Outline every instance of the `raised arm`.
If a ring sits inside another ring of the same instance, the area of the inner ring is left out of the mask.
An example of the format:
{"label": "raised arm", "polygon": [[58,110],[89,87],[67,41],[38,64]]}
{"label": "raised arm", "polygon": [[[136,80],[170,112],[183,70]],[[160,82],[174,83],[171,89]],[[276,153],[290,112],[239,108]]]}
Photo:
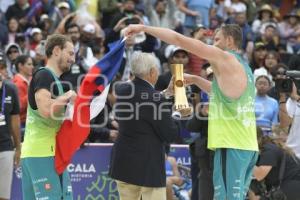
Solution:
{"label": "raised arm", "polygon": [[172,30],[164,28],[156,27],[141,25],[130,25],[125,32],[125,36],[126,36],[138,33],[142,31],[154,36],[154,37],[158,38],[167,43],[172,44],[179,46],[196,55],[200,57],[209,61],[214,60],[220,60],[225,61],[225,59],[227,59],[229,55],[220,49],[216,47],[209,45],[206,44],[198,40],[191,38],[187,37]]}
{"label": "raised arm", "polygon": [[[187,37],[172,30],[164,28],[154,27],[142,25],[130,25],[125,32],[125,36],[133,35],[142,31],[154,36],[154,37],[158,38],[167,43],[182,47],[183,48],[197,56],[207,60],[214,66],[214,71],[216,76],[219,76],[221,70],[225,76],[228,74],[232,74],[233,66],[231,63],[233,60],[233,56],[230,54],[214,46],[208,45],[198,40],[191,38]],[[211,88],[211,82],[197,76],[190,77],[186,75],[184,78],[189,82],[191,82],[186,84],[195,84],[203,90],[209,93]],[[223,67],[225,63],[227,66]]]}
{"label": "raised arm", "polygon": [[[207,60],[212,66],[214,71],[214,74],[223,93],[226,96],[233,99],[238,99],[242,95],[245,90],[247,86],[247,77],[245,71],[239,62],[234,55],[215,46],[208,45],[198,40],[191,38],[185,36],[169,29],[142,25],[130,25],[125,32],[125,36],[129,36],[143,31],[158,38],[167,43],[182,47],[183,48],[197,56]],[[201,80],[202,84],[198,81],[191,83],[198,85],[202,89],[209,93],[210,87],[210,83]],[[241,87],[231,87],[234,85],[238,85]],[[220,39],[215,43],[219,44]]]}

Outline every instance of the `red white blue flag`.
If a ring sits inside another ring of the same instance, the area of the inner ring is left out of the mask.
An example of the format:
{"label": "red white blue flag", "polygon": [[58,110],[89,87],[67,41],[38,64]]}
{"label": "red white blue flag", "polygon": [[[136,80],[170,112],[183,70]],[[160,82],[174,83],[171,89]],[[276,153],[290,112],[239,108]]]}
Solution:
{"label": "red white blue flag", "polygon": [[[95,65],[91,67],[89,71],[86,75],[79,89],[78,95],[75,101],[74,106],[73,119],[65,119],[56,137],[55,166],[55,168],[58,174],[62,174],[65,169],[70,162],[74,153],[78,150],[80,146],[86,139],[90,131],[90,119],[96,116],[90,116],[92,115],[96,115],[103,109],[108,91],[109,85],[119,70],[125,49],[124,41],[119,40],[111,45],[110,51],[99,61]],[[100,99],[101,105],[92,102],[94,102]],[[97,112],[93,111],[97,110]]]}

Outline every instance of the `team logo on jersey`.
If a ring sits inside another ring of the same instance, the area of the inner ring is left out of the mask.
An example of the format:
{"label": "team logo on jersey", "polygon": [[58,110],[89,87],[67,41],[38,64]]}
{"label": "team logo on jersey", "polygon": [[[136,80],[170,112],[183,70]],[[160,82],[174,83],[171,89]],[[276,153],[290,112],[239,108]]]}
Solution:
{"label": "team logo on jersey", "polygon": [[51,188],[51,184],[50,183],[46,183],[45,185],[45,189],[48,190],[52,189]]}

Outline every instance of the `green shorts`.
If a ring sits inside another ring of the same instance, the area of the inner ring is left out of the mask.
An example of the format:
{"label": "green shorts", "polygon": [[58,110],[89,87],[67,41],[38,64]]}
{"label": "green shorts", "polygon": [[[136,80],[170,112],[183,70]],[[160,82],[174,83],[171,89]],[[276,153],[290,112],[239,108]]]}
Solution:
{"label": "green shorts", "polygon": [[216,149],[214,157],[214,170],[213,174],[214,194],[214,200],[244,200],[248,191],[249,187],[252,177],[253,170],[257,160],[258,156],[258,152],[254,151],[241,150],[235,149]]}
{"label": "green shorts", "polygon": [[54,165],[54,157],[31,157],[29,158],[21,158],[22,176],[22,184],[23,200],[34,200],[38,199],[49,200],[73,200],[72,193],[72,189],[70,179],[66,169],[62,175],[58,175],[55,170]]}

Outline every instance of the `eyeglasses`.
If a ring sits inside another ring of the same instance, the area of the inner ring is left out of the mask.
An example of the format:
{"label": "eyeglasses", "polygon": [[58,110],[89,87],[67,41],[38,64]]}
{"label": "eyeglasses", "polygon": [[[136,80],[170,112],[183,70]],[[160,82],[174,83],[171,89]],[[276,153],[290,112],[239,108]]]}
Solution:
{"label": "eyeglasses", "polygon": [[12,50],[7,52],[9,53],[7,54],[18,53],[18,50]]}

